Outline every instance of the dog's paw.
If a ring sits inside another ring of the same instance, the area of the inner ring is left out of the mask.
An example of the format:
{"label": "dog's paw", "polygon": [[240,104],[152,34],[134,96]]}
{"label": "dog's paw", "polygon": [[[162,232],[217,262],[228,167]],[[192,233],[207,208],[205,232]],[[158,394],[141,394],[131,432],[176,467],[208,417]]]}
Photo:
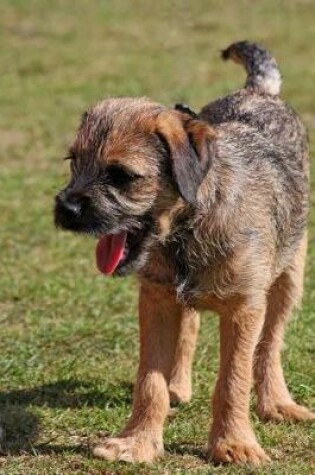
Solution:
{"label": "dog's paw", "polygon": [[288,421],[315,421],[315,413],[311,411],[305,407],[297,404],[293,402],[289,403],[276,403],[271,405],[259,406],[257,411],[261,419],[265,421],[273,421],[277,422]]}
{"label": "dog's paw", "polygon": [[159,440],[154,440],[149,436],[145,434],[141,434],[139,435],[129,436],[117,438],[107,438],[102,444],[95,447],[93,451],[94,456],[105,459],[109,461],[123,461],[132,463],[143,462],[147,462],[149,463],[162,456],[164,452],[163,446],[163,442]]}
{"label": "dog's paw", "polygon": [[192,395],[192,389],[190,384],[177,383],[176,381],[172,382],[172,380],[169,387],[170,403],[173,405],[175,405],[187,403],[191,401]]}
{"label": "dog's paw", "polygon": [[252,442],[248,442],[234,438],[226,438],[220,437],[211,444],[210,452],[210,456],[213,462],[220,464],[223,463],[233,463],[237,464],[246,463],[252,464],[256,466],[269,462],[270,458],[259,445],[256,441]]}

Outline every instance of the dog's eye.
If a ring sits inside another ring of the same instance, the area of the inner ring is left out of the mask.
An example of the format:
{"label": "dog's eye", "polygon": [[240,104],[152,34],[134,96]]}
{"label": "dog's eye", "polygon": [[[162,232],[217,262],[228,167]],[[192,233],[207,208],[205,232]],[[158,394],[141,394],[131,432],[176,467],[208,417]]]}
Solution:
{"label": "dog's eye", "polygon": [[126,186],[141,176],[133,171],[122,166],[116,165],[112,165],[106,168],[106,183],[110,185],[118,188]]}

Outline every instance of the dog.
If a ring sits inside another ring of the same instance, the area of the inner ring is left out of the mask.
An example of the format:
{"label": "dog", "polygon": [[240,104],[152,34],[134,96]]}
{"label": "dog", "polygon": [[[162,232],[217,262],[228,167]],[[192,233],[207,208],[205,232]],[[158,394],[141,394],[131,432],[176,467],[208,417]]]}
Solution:
{"label": "dog", "polygon": [[214,462],[251,463],[257,465],[270,460],[256,439],[249,417],[250,392],[253,379],[258,401],[257,412],[263,420],[286,421],[315,419],[315,414],[294,402],[285,383],[280,355],[285,327],[293,308],[299,303],[302,295],[304,263],[307,245],[306,231],[309,201],[309,158],[307,134],[297,114],[280,99],[281,75],[276,61],[264,47],[245,41],[233,44],[222,52],[223,59],[232,59],[246,67],[247,79],[243,88],[204,107],[198,114],[186,106],[166,107],[145,98],[117,98],[104,100],[84,114],[74,142],[69,151],[71,182],[55,198],[55,224],[62,229],[97,236],[96,259],[99,270],[106,275],[123,276],[135,271],[139,277],[140,362],[134,394],[132,415],[119,437],[107,439],[94,449],[94,455],[111,461],[150,462],[163,455],[163,427],[171,402],[188,402],[191,397],[191,369],[199,325],[199,310],[210,309],[220,315],[220,368],[213,399],[213,421],[209,439],[209,455]]}

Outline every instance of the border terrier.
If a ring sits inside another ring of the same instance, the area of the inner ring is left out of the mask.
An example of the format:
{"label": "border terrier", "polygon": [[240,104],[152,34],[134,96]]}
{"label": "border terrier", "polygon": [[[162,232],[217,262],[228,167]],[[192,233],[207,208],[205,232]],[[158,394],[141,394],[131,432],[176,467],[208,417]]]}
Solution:
{"label": "border terrier", "polygon": [[213,421],[209,437],[209,455],[214,462],[252,463],[257,465],[270,460],[256,439],[250,420],[249,409],[252,380],[257,394],[257,412],[263,420],[286,421],[315,419],[315,414],[294,402],[285,382],[280,353],[286,324],[293,309],[302,296],[309,194],[309,158],[307,134],[297,114],[279,98],[281,77],[276,61],[266,49],[256,44],[245,41],[233,44],[222,53],[223,59],[232,59],[246,68],[247,78],[245,86],[233,93],[208,104],[197,114],[185,106],[169,108],[144,98],[117,98],[105,100],[84,113],[77,135],[69,151],[71,182],[56,196],[55,219],[57,227],[97,236],[96,259],[98,268],[103,274],[121,276],[134,272],[139,276],[140,363],[134,393],[132,414],[120,436],[106,440],[94,449],[94,455],[107,459],[134,462],[150,462],[163,454],[163,427],[171,402],[188,402],[191,397],[191,371],[199,324],[199,310],[210,309],[220,315],[220,368],[213,399]]}

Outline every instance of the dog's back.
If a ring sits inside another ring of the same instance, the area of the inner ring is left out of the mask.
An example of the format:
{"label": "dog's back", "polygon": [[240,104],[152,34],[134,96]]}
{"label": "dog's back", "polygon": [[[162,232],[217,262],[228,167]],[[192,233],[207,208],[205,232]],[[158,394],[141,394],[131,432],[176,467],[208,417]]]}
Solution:
{"label": "dog's back", "polygon": [[308,140],[306,131],[298,116],[292,108],[279,98],[281,83],[281,75],[276,61],[267,50],[257,44],[244,41],[232,45],[222,52],[223,60],[231,59],[238,63],[242,63],[248,73],[244,88],[209,104],[201,110],[200,117],[215,126],[228,122],[236,122],[253,128],[257,134],[261,134],[274,144],[279,146],[289,159],[294,156],[294,167],[302,168],[308,171]]}

